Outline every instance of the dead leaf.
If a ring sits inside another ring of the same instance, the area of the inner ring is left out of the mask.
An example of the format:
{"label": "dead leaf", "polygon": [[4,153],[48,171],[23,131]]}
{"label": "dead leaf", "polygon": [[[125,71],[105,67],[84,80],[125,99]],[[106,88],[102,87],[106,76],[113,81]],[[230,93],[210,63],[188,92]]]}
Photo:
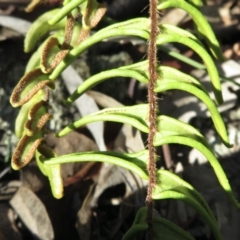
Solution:
{"label": "dead leaf", "polygon": [[12,199],[11,198],[10,204],[18,215],[22,221],[32,234],[33,236],[38,238],[39,239],[50,240],[54,239],[54,234],[51,222],[50,221],[48,214],[45,207],[38,197],[29,189],[25,187],[21,186],[16,193]]}
{"label": "dead leaf", "polygon": [[[60,156],[66,154],[74,153],[78,152],[95,151],[99,150],[96,144],[93,140],[82,134],[77,132],[71,132],[66,136],[59,138],[55,138],[54,134],[50,134],[46,137],[47,145],[53,149],[56,153],[56,154]],[[94,163],[90,162],[86,163],[70,163],[62,165],[62,176],[64,180],[66,186],[73,183],[77,181],[86,180],[91,178],[97,175],[101,167],[101,163]]]}
{"label": "dead leaf", "polygon": [[16,227],[15,225],[14,214],[12,210],[7,203],[0,203],[0,214],[1,218],[0,223],[0,240],[22,240],[21,234],[20,233]]}

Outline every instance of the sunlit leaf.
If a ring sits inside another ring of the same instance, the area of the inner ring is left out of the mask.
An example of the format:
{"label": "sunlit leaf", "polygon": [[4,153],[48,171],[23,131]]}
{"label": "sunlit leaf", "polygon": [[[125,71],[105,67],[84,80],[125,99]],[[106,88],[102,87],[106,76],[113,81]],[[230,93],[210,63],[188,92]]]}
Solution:
{"label": "sunlit leaf", "polygon": [[48,22],[54,16],[61,10],[59,9],[55,9],[46,12],[40,16],[40,17],[35,20],[29,29],[26,35],[24,42],[24,51],[27,53],[33,50],[35,47],[38,41],[44,36],[51,31],[55,30],[64,29],[66,23],[66,19],[64,19],[56,24],[52,25],[49,25]]}
{"label": "sunlit leaf", "polygon": [[57,23],[66,17],[71,11],[75,9],[81,4],[87,0],[75,0],[73,1],[69,1],[68,3],[64,4],[64,5],[59,12],[48,21],[49,24],[52,25],[56,24]]}
{"label": "sunlit leaf", "polygon": [[113,164],[127,169],[138,175],[143,179],[147,180],[148,179],[148,175],[147,171],[146,162],[147,161],[149,152],[146,150],[129,154],[125,153],[110,152],[85,152],[75,153],[54,158],[50,158],[43,162],[46,166],[66,163],[73,162],[87,162],[85,161],[103,162]]}
{"label": "sunlit leaf", "polygon": [[74,101],[85,92],[100,83],[106,80],[106,79],[113,78],[117,76],[120,77],[124,77],[133,78],[139,80],[139,81],[144,83],[148,83],[148,79],[141,74],[133,70],[123,69],[114,69],[112,70],[104,71],[98,74],[92,76],[82,83],[75,91],[69,98],[68,96],[67,102],[71,103],[72,102]]}
{"label": "sunlit leaf", "polygon": [[211,165],[218,179],[220,184],[227,194],[235,206],[239,208],[240,205],[234,196],[233,192],[229,183],[226,175],[218,160],[216,158],[213,152],[204,137],[194,128],[187,124],[175,119],[163,115],[158,118],[158,131],[155,136],[154,143],[155,146],[160,146],[164,144],[171,144],[173,143],[178,144],[182,144],[196,149],[204,155]]}
{"label": "sunlit leaf", "polygon": [[198,30],[202,35],[207,42],[211,51],[215,57],[219,59],[220,60],[224,60],[224,58],[221,52],[221,49],[217,39],[211,27],[204,16],[202,14],[197,8],[188,3],[184,0],[163,0],[161,1],[160,1],[158,6],[158,10],[160,10],[173,7],[180,8],[186,11],[191,16],[195,23],[198,28]]}
{"label": "sunlit leaf", "polygon": [[[223,102],[222,94],[221,89],[221,85],[219,77],[218,71],[211,57],[205,49],[202,44],[188,36],[188,34],[179,34],[179,29],[174,35],[173,30],[178,28],[176,27],[173,28],[169,31],[167,26],[161,25],[161,34],[158,35],[157,40],[157,44],[161,45],[170,42],[176,42],[182,44],[183,44],[189,47],[201,57],[205,64],[213,87],[213,91],[216,99],[219,104]],[[183,32],[183,30],[180,31]]]}
{"label": "sunlit leaf", "polygon": [[52,157],[52,158],[57,157],[57,155],[52,149],[45,145],[42,145],[38,147],[38,151],[36,151],[36,159],[38,166],[43,174],[47,176],[49,180],[51,188],[52,193],[55,198],[59,199],[63,197],[64,191],[63,180],[62,176],[61,165],[59,164],[45,165],[43,162]]}
{"label": "sunlit leaf", "polygon": [[44,74],[40,69],[35,69],[23,76],[14,89],[10,98],[10,103],[11,103],[13,107],[17,107],[21,106],[27,102],[36,94],[47,86],[53,89],[54,87],[54,83],[48,79],[48,75]]}
{"label": "sunlit leaf", "polygon": [[40,101],[42,100],[46,100],[46,92],[43,90],[39,90],[29,101],[22,106],[19,112],[15,122],[15,132],[16,136],[20,138],[24,133],[25,123],[26,123],[28,119],[28,115],[31,108]]}
{"label": "sunlit leaf", "polygon": [[12,168],[15,170],[19,170],[21,168],[25,166],[31,161],[35,154],[36,150],[38,147],[43,141],[43,135],[44,135],[42,131],[40,131],[31,136],[23,135],[19,141],[16,148],[13,153],[11,163]]}
{"label": "sunlit leaf", "polygon": [[228,134],[225,125],[221,116],[215,104],[211,99],[208,94],[206,90],[204,92],[203,90],[198,88],[199,85],[195,86],[193,84],[189,84],[187,81],[185,82],[173,79],[168,79],[164,78],[163,80],[159,79],[156,84],[155,91],[158,92],[162,92],[175,89],[178,90],[186,91],[192,94],[200,99],[207,107],[210,113],[215,127],[221,139],[226,146],[230,147],[232,146],[229,142]]}
{"label": "sunlit leaf", "polygon": [[70,132],[87,124],[92,122],[103,121],[110,121],[124,123],[129,124],[146,133],[149,131],[148,128],[147,118],[148,114],[148,105],[146,104],[140,104],[142,105],[138,105],[129,107],[127,107],[107,108],[79,119],[73,123],[69,125],[59,132],[57,135],[59,137],[63,136]]}

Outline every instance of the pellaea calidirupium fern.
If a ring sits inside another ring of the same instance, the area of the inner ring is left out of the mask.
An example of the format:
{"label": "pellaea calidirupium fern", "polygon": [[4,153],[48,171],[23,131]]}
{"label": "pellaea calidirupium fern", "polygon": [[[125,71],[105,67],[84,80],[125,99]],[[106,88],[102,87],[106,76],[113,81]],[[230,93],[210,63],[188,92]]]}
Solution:
{"label": "pellaea calidirupium fern", "polygon": [[[16,120],[16,134],[20,139],[12,158],[12,168],[17,170],[25,166],[35,157],[42,173],[48,177],[54,197],[59,198],[63,197],[63,183],[61,175],[61,164],[72,162],[96,161],[114,164],[126,168],[149,182],[146,201],[148,205],[138,211],[132,226],[123,237],[124,240],[133,239],[138,233],[143,231],[147,232],[147,239],[193,239],[190,235],[177,226],[160,216],[154,209],[153,200],[174,199],[182,201],[193,207],[210,227],[216,239],[221,239],[217,221],[203,197],[188,183],[169,171],[156,169],[155,163],[158,159],[155,153],[155,148],[164,144],[183,144],[195,148],[205,155],[212,167],[218,179],[220,184],[235,206],[240,207],[234,196],[225,174],[213,151],[201,133],[190,125],[168,116],[157,114],[156,93],[172,90],[186,91],[200,99],[207,107],[211,115],[215,127],[222,141],[226,146],[231,147],[225,125],[215,105],[223,102],[219,77],[213,58],[220,60],[223,59],[218,42],[210,26],[201,13],[200,8],[203,3],[199,0],[149,0],[150,17],[131,19],[127,21],[114,23],[95,32],[91,31],[103,18],[107,8],[95,0],[65,0],[61,8],[52,10],[43,14],[34,22],[29,30],[25,40],[25,52],[31,52],[43,36],[49,35],[32,56],[26,68],[26,72],[13,91],[10,101],[13,107],[22,107]],[[54,88],[54,81],[76,58],[93,45],[101,41],[114,37],[122,37],[124,36],[133,36],[144,39],[148,44],[148,56],[146,60],[130,65],[104,71],[88,78],[65,100],[68,104],[72,103],[85,92],[94,86],[112,77],[119,76],[133,78],[148,85],[148,103],[124,107],[108,108],[81,118],[66,127],[55,135],[61,137],[78,128],[92,122],[101,121],[113,121],[129,124],[148,135],[148,148],[139,152],[129,153],[120,153],[107,151],[85,152],[76,152],[68,155],[58,156],[44,143],[45,126],[51,117],[49,110],[49,95]],[[176,42],[187,46],[197,53],[204,63],[209,74],[216,101],[212,100],[204,86],[196,79],[191,76],[173,68],[159,65],[157,59],[158,47],[164,44]],[[168,8],[180,8],[186,11],[192,18],[195,24],[197,35],[207,43],[210,53],[196,36],[175,26],[159,23],[158,11]],[[41,1],[33,1],[32,8]]]}

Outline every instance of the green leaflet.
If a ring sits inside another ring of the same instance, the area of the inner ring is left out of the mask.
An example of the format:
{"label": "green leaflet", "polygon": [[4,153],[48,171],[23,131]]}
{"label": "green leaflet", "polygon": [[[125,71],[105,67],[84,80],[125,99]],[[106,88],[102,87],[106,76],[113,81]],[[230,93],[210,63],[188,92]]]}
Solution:
{"label": "green leaflet", "polygon": [[[204,92],[208,94],[208,93],[205,87],[197,80],[193,77],[178,70],[174,68],[165,66],[161,66],[159,69],[161,73],[161,78],[162,80],[167,79],[173,79],[180,82],[187,83],[193,85]],[[160,79],[158,82],[157,80],[157,84],[156,89],[160,83]]]}
{"label": "green leaflet", "polygon": [[43,163],[41,159],[42,157],[42,155],[39,151],[38,149],[35,154],[36,164],[37,162],[38,167],[42,173],[43,175],[48,176],[47,174],[47,170],[45,169],[45,165]]}
{"label": "green leaflet", "polygon": [[58,41],[62,43],[64,39],[64,31],[60,30],[47,38],[38,48],[32,55],[28,62],[26,67],[25,70],[25,74],[35,69],[40,67],[41,58],[42,52],[47,42],[52,37],[54,37],[58,39]]}
{"label": "green leaflet", "polygon": [[138,105],[129,107],[127,107],[107,108],[97,112],[84,117],[80,119],[69,125],[57,134],[58,138],[59,137],[63,136],[74,130],[83,126],[89,123],[99,121],[111,121],[129,124],[142,131],[147,133],[149,131],[148,126],[147,120],[148,112],[148,105],[146,104],[140,104],[142,105]]}
{"label": "green leaflet", "polygon": [[92,1],[86,1],[81,5],[82,23],[83,29],[88,30],[89,30],[95,27],[100,21],[105,14],[107,9],[105,5],[103,4],[97,2],[99,1],[94,0],[90,0]]}
{"label": "green leaflet", "polygon": [[42,44],[31,56],[26,66],[25,70],[25,74],[37,68],[40,68],[40,57],[42,49],[41,46],[42,48]]}
{"label": "green leaflet", "polygon": [[196,191],[192,185],[185,181],[177,175],[169,171],[161,169],[157,171],[157,181],[159,184],[155,187],[153,195],[157,194],[160,192],[162,192],[173,189],[176,191],[181,192],[185,194],[199,202],[210,217],[213,221],[217,222],[212,212],[207,203],[199,192],[197,190]]}
{"label": "green leaflet", "polygon": [[164,115],[160,115],[157,120],[157,127],[160,131],[156,133],[155,140],[156,145],[160,140],[161,143],[161,137],[166,137],[174,135],[189,137],[189,139],[196,139],[200,142],[205,146],[209,147],[207,142],[203,135],[196,129],[190,125],[181,121]]}
{"label": "green leaflet", "polygon": [[129,154],[125,153],[109,152],[111,151],[101,152],[83,152],[71,154],[53,158],[48,158],[47,160],[43,161],[44,165],[45,166],[49,166],[53,165],[66,163],[71,162],[87,162],[85,161],[103,162],[113,164],[127,169],[138,175],[143,179],[148,180],[148,176],[147,171],[146,162],[148,158],[148,150],[144,150],[142,151]]}
{"label": "green leaflet", "polygon": [[50,119],[52,115],[48,112],[49,108],[49,106],[47,102],[45,101],[40,101],[37,103],[29,110],[28,115],[28,119],[25,123],[24,128],[24,133],[25,131],[26,135],[31,136],[35,134],[37,132],[41,130]]}
{"label": "green leaflet", "polygon": [[63,180],[61,174],[61,165],[59,164],[46,165],[42,162],[47,161],[48,161],[47,158],[56,158],[57,156],[55,152],[49,147],[45,145],[40,145],[37,150],[35,155],[36,157],[37,164],[43,174],[48,177],[50,184],[52,193],[55,198],[59,199],[63,197],[64,188],[63,184]]}
{"label": "green leaflet", "polygon": [[50,38],[49,38],[44,47],[42,52],[40,64],[40,69],[41,67],[42,72],[46,74],[52,72],[52,71],[57,65],[57,64],[65,58],[69,52],[69,50],[67,49],[61,49],[60,44],[58,40],[58,38],[52,37]]}
{"label": "green leaflet", "polygon": [[[156,87],[160,84],[161,84],[161,78],[162,80],[167,79],[173,79],[180,82],[192,84],[193,85],[205,92],[207,93],[207,92],[206,88],[202,85],[200,81],[199,81],[193,77],[174,68],[166,66],[158,66],[158,73],[160,78],[158,82],[157,80]],[[133,70],[138,72],[148,78],[149,77],[148,74],[147,70],[148,66],[148,62],[147,60],[136,63],[118,68],[120,69],[124,69]],[[140,79],[139,81],[141,82],[145,82]],[[138,78],[135,79],[138,80]],[[89,79],[85,80],[88,81],[88,80]]]}
{"label": "green leaflet", "polygon": [[148,71],[147,73],[148,65],[148,60],[143,60],[145,61],[141,61],[133,64],[120,67],[119,69],[129,69],[134,70],[140,73],[146,75],[144,76],[148,76]]}
{"label": "green leaflet", "polygon": [[[192,59],[180,54],[178,51],[165,46],[159,46],[158,49],[166,53],[167,53],[167,55],[174,57],[174,58],[179,60],[197,69],[201,69],[204,70],[206,69],[205,65],[202,64]],[[223,74],[219,73],[219,76],[222,81],[228,81],[239,87],[240,87],[240,84],[233,80],[233,79],[225,77]]]}
{"label": "green leaflet", "polygon": [[[78,43],[80,34],[81,34],[81,27],[76,21],[71,18],[68,19],[70,26],[71,24],[71,30],[68,29],[67,33],[65,33],[64,41],[60,42],[61,38],[61,34],[56,34],[56,37],[52,36],[46,40],[42,50],[41,59],[40,63],[41,69],[44,73],[48,73],[52,71],[58,64],[58,63],[64,59],[69,52],[70,49],[74,47]],[[73,31],[72,33],[70,32]]]}
{"label": "green leaflet", "polygon": [[105,39],[112,38],[110,37],[125,36],[135,36],[146,39],[149,39],[149,33],[147,30],[135,29],[131,29],[129,25],[129,28],[119,28],[113,29],[110,31],[101,31],[91,36],[80,44],[70,51],[67,57],[62,61],[59,64],[50,75],[50,79],[56,79],[66,67],[74,61],[80,54],[91,46]]}
{"label": "green leaflet", "polygon": [[37,68],[29,72],[23,76],[14,89],[10,98],[10,103],[11,103],[13,107],[17,107],[21,106],[26,103],[35,95],[42,89],[43,89],[47,86],[52,89],[54,88],[54,84],[52,81],[48,80],[48,75],[44,74],[41,70]]}
{"label": "green leaflet", "polygon": [[[64,25],[61,29],[61,27],[58,28],[61,30],[59,30],[47,38],[38,48],[33,54],[27,64],[25,72],[26,73],[36,68],[40,67],[40,63],[43,50],[46,46],[46,45],[50,38],[56,38],[60,44],[61,45],[63,44],[64,40]],[[81,30],[81,25],[76,22],[75,21],[73,28],[73,32],[71,38],[70,46],[68,47],[73,47],[78,43],[79,37]],[[50,62],[54,58],[57,51],[56,52],[51,55],[50,54],[49,60]],[[31,28],[30,29],[28,35],[34,34],[33,30],[31,31],[30,32]],[[52,26],[50,27],[52,28],[56,25]],[[64,20],[65,23],[68,21]],[[33,26],[35,23],[34,21]]]}
{"label": "green leaflet", "polygon": [[110,25],[102,29],[95,34],[100,34],[111,30],[114,29],[129,28],[142,30],[146,31],[149,27],[150,23],[150,20],[147,18],[134,18],[136,19],[132,19],[125,21],[113,24]]}
{"label": "green leaflet", "polygon": [[159,183],[155,188],[153,194],[153,198],[158,200],[171,198],[182,201],[190,205],[202,216],[205,221],[210,227],[215,236],[215,238],[220,240],[221,236],[218,228],[218,224],[208,205],[204,199],[199,192],[198,192],[189,184],[176,175],[168,171],[164,170],[159,170],[157,176],[157,180]]}
{"label": "green leaflet", "polygon": [[59,164],[55,164],[50,166],[45,166],[45,168],[47,172],[50,183],[51,188],[53,196],[58,199],[62,198],[63,196],[64,187],[63,186],[63,180],[61,174],[61,165]]}
{"label": "green leaflet", "polygon": [[58,13],[50,20],[49,19],[49,24],[52,25],[56,24],[57,23],[68,15],[68,13],[69,13],[76,8],[81,4],[87,0],[72,0],[70,1],[65,1],[65,4],[64,5]]}
{"label": "green leaflet", "polygon": [[220,183],[220,184],[236,207],[240,208],[240,205],[234,196],[226,175],[220,164],[216,158],[213,152],[205,139],[196,129],[189,125],[178,120],[162,115],[162,116],[158,117],[158,131],[155,136],[154,143],[155,146],[160,146],[164,144],[168,144],[173,143],[186,145],[194,148],[201,152],[207,159],[210,163]]}
{"label": "green leaflet", "polygon": [[205,39],[208,44],[210,49],[212,53],[216,58],[220,60],[224,60],[224,57],[221,52],[219,44],[216,38],[214,33],[211,28],[211,27],[200,11],[195,7],[183,0],[161,0],[158,6],[158,10],[160,10],[173,7],[180,8],[186,11],[193,19],[195,23],[198,28],[198,30],[202,35]]}
{"label": "green leaflet", "polygon": [[[159,35],[157,39],[157,44],[159,45],[170,42],[177,42],[185,45],[189,47],[199,55],[203,60],[205,64],[209,74],[213,88],[213,91],[216,99],[219,104],[223,102],[220,79],[219,78],[218,71],[211,57],[200,43],[194,39],[190,38],[185,35],[173,34],[172,29],[173,29],[172,27],[171,31],[169,35],[168,30],[163,24],[161,27],[162,31]],[[180,33],[180,30],[176,32]]]}
{"label": "green leaflet", "polygon": [[[159,214],[155,212],[153,218],[153,225],[154,235],[152,239],[153,240],[160,240],[158,239],[165,240],[194,240],[189,234],[182,229],[177,226],[166,219],[162,218],[157,215]],[[135,219],[131,227],[124,235],[122,239],[123,240],[130,240],[135,239],[140,232],[144,231],[146,232],[148,228],[148,226],[146,222],[147,214],[147,207],[141,207],[136,214]]]}
{"label": "green leaflet", "polygon": [[197,97],[202,101],[204,102],[208,109],[211,114],[212,119],[214,123],[214,125],[221,139],[226,146],[230,147],[232,146],[229,142],[227,131],[225,125],[219,112],[215,104],[210,98],[207,92],[197,88],[197,87],[191,84],[178,81],[179,80],[165,79],[165,77],[162,81],[160,78],[157,82],[155,90],[157,92],[163,92],[169,90],[176,89],[189,92],[190,93]]}
{"label": "green leaflet", "polygon": [[189,38],[195,41],[200,45],[203,46],[199,39],[194,35],[190,32],[178,27],[173,25],[167,24],[164,23],[164,24],[159,25],[160,30],[161,34],[164,33],[166,33],[170,35],[175,35],[184,36]]}
{"label": "green leaflet", "polygon": [[122,69],[114,69],[112,70],[104,71],[92,76],[85,81],[80,85],[79,86],[69,98],[68,96],[67,102],[71,103],[77,99],[80,95],[93,87],[98,84],[109,78],[113,78],[117,76],[123,77],[127,77],[136,79],[144,83],[148,83],[148,79],[142,75],[142,74],[132,70]]}
{"label": "green leaflet", "polygon": [[45,100],[46,98],[46,94],[44,90],[39,90],[29,101],[22,106],[19,112],[15,122],[15,132],[16,136],[20,138],[24,133],[24,126],[26,122],[28,119],[29,110],[37,103],[42,100]]}
{"label": "green leaflet", "polygon": [[49,25],[48,22],[54,16],[61,10],[59,9],[54,9],[43,14],[37,19],[34,21],[27,33],[24,42],[24,51],[27,53],[33,50],[35,47],[38,41],[44,36],[51,31],[55,30],[64,29],[66,23],[66,19],[64,19],[56,24],[54,25]]}
{"label": "green leaflet", "polygon": [[23,135],[18,143],[16,148],[13,153],[11,163],[11,165],[14,170],[18,170],[23,167],[27,165],[30,162],[34,155],[36,150],[43,140],[43,135],[44,135],[42,131],[40,131],[31,136]]}
{"label": "green leaflet", "polygon": [[[158,72],[160,79],[164,80],[165,79],[173,79],[177,81],[192,84],[207,93],[207,91],[205,87],[197,80],[193,77],[178,70],[174,68],[166,66],[158,66]],[[125,69],[134,70],[140,73],[146,77],[147,77],[148,79],[149,75],[147,71],[148,65],[148,61],[146,60],[140,62],[125,66],[118,68],[121,69]],[[140,80],[138,81],[142,82],[144,81],[140,81]],[[135,79],[138,80],[137,78]]]}
{"label": "green leaflet", "polygon": [[[67,100],[68,104],[73,102],[85,92],[100,83],[110,78],[116,77],[117,76],[133,78],[143,83],[148,83],[147,68],[148,68],[147,63],[147,61],[143,61],[138,63],[125,66],[115,69],[104,71],[92,76],[83,82],[74,92],[74,93],[69,96]],[[168,68],[167,71],[169,70]]]}

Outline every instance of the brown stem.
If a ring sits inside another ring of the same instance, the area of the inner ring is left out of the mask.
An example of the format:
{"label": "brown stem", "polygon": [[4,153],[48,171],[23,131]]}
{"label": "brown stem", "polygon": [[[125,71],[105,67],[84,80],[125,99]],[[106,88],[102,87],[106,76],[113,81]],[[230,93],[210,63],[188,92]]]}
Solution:
{"label": "brown stem", "polygon": [[149,74],[148,99],[149,105],[149,133],[148,138],[149,160],[148,166],[149,178],[149,182],[147,194],[146,201],[148,208],[147,221],[148,225],[148,229],[147,238],[148,240],[152,239],[153,231],[153,203],[152,196],[153,188],[156,182],[156,175],[155,152],[155,148],[153,142],[156,131],[156,95],[154,91],[155,83],[158,76],[157,71],[157,53],[156,38],[159,31],[158,28],[158,17],[157,6],[158,0],[150,0],[150,18],[151,22],[150,31],[150,37],[148,49],[148,58],[149,64],[148,68]]}

